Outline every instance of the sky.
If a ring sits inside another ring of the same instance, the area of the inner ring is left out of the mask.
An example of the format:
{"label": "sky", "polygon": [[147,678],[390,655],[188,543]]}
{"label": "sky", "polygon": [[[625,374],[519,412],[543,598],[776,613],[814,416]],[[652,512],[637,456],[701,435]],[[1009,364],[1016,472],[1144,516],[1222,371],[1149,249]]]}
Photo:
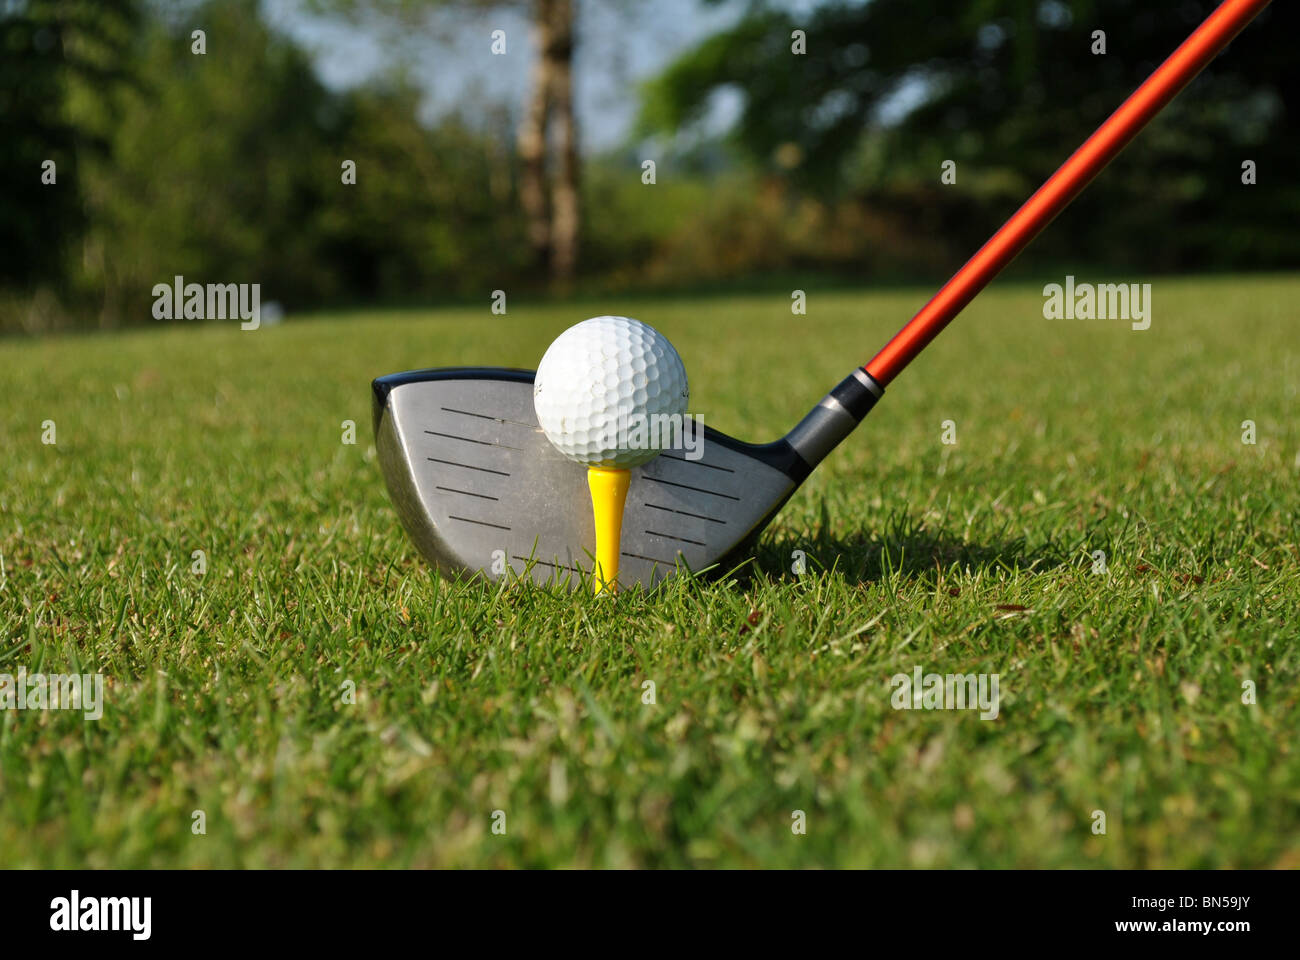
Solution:
{"label": "sky", "polygon": [[[429,16],[425,29],[404,29],[387,20],[350,23],[339,17],[319,17],[307,12],[301,0],[261,0],[267,21],[311,51],[323,81],[334,88],[355,85],[396,66],[407,71],[425,93],[424,119],[431,121],[454,108],[469,113],[489,104],[507,103],[517,112],[523,102],[534,52],[525,10],[510,7],[485,10],[444,9]],[[636,84],[660,71],[679,53],[736,21],[744,8],[737,0],[715,6],[695,0],[576,0],[578,25],[574,80],[580,139],[584,152],[607,150],[624,143],[637,111]],[[739,99],[722,95],[706,124],[724,128],[740,109]],[[506,56],[491,54],[492,31],[500,29],[506,33]]]}

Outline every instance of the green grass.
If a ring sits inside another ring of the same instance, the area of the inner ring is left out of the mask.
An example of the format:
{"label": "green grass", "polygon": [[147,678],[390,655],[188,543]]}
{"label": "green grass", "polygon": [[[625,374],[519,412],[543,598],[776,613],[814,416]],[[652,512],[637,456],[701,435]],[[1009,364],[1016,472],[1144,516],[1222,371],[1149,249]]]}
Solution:
{"label": "green grass", "polygon": [[[1156,279],[1152,329],[1135,333],[1125,321],[1043,321],[1038,287],[1001,285],[980,298],[893,387],[868,420],[789,503],[759,546],[756,575],[742,582],[679,581],[661,592],[600,601],[533,588],[438,581],[407,542],[387,501],[370,437],[369,378],[409,367],[475,363],[534,366],[552,336],[590,311],[512,302],[508,318],[483,309],[334,315],[244,334],[233,324],[0,344],[6,386],[0,404],[1,672],[101,670],[109,679],[103,719],[53,711],[0,713],[0,866],[820,866],[1143,867],[1300,866],[1300,756],[1296,753],[1300,554],[1298,278]],[[692,379],[692,408],[714,426],[750,440],[776,436],[891,333],[928,295],[920,289],[864,295],[810,291],[808,317],[792,319],[785,296],[608,302],[661,328],[679,346]],[[957,711],[893,710],[889,677],[920,665],[928,672],[999,673],[1002,702],[996,721]],[[809,572],[793,575],[791,551],[807,551]],[[356,421],[357,444],[341,444],[341,421]],[[807,835],[791,834],[793,810],[807,812]],[[40,443],[44,420],[56,421],[57,445]],[[1107,834],[1093,835],[1091,811],[1106,811]],[[940,443],[943,420],[956,422],[957,444]],[[191,833],[192,811],[206,812],[206,836]],[[491,832],[493,810],[506,811],[506,835]],[[1242,444],[1245,419],[1255,421],[1259,442]],[[1256,684],[1257,705],[1242,704],[1243,681]],[[206,576],[190,571],[198,549],[206,552]],[[642,704],[644,682],[654,681],[658,703]],[[341,702],[345,680],[356,684],[356,705]]]}

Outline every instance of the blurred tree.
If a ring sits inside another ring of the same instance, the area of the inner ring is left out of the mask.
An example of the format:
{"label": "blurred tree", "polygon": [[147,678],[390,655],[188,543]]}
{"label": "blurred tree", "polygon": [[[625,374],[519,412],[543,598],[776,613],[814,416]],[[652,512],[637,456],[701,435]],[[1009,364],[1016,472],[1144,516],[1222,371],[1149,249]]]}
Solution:
{"label": "blurred tree", "polygon": [[0,258],[0,283],[28,290],[42,284],[56,284],[66,272],[67,258],[86,225],[79,162],[87,152],[104,153],[108,145],[101,128],[71,114],[68,101],[78,94],[93,99],[97,111],[105,111],[105,97],[130,82],[130,59],[125,55],[138,15],[136,0],[12,0],[0,4],[0,165],[0,234],[6,238],[6,255]]}
{"label": "blurred tree", "polygon": [[[102,291],[101,325],[147,317],[151,287],[179,273],[205,280],[261,282],[266,296],[301,300],[305,291],[339,292],[328,265],[316,255],[322,212],[327,204],[346,118],[337,100],[320,85],[306,54],[268,31],[259,18],[257,0],[224,0],[192,6],[165,21],[149,20],[137,34],[132,54],[140,88],[121,92],[116,102],[119,119],[108,132],[113,153],[85,169],[87,204],[92,226],[87,236],[79,285],[84,292]],[[191,30],[205,31],[206,54],[192,52]],[[83,114],[93,113],[90,103],[81,103]]]}
{"label": "blurred tree", "polygon": [[[498,282],[501,267],[520,269],[527,261],[522,223],[500,211],[509,208],[509,164],[491,135],[472,133],[452,117],[431,131],[418,121],[418,92],[396,81],[337,94],[321,86],[307,53],[263,24],[257,0],[211,0],[143,24],[130,54],[139,83],[114,97],[115,121],[104,129],[112,152],[88,164],[83,172],[88,229],[74,284],[88,300],[96,300],[101,325],[149,322],[152,286],[180,274],[201,282],[260,282],[263,296],[294,308],[345,301],[481,292],[485,283]],[[206,55],[191,53],[191,30],[202,28],[206,36]],[[91,124],[92,102],[74,100],[71,111]],[[355,163],[355,182],[344,181],[344,162]]]}
{"label": "blurred tree", "polygon": [[[530,236],[536,256],[549,265],[555,280],[563,286],[570,281],[577,265],[580,236],[580,205],[578,149],[572,89],[572,69],[574,38],[574,0],[534,0],[534,28],[537,56],[529,101],[519,133],[519,151],[522,162],[521,193],[530,226]],[[557,153],[549,208],[543,196],[548,120],[553,116],[556,125]]]}
{"label": "blurred tree", "polygon": [[[537,263],[548,271],[559,288],[567,287],[577,267],[581,228],[579,155],[572,87],[572,69],[575,38],[575,0],[308,0],[309,6],[319,10],[341,11],[355,15],[375,12],[399,18],[417,27],[434,8],[458,6],[469,9],[499,7],[527,9],[532,22],[537,58],[516,141],[519,160],[519,199],[528,222],[528,237]],[[556,140],[548,192],[547,157],[552,123]],[[489,39],[483,38],[485,53]]]}
{"label": "blurred tree", "polygon": [[[930,0],[834,1],[798,17],[775,4],[754,2],[741,22],[687,52],[645,88],[641,129],[673,136],[705,114],[718,90],[739,89],[745,103],[733,130],[733,143],[771,176],[839,203],[851,193],[921,230],[947,237],[969,253],[1000,217],[1010,213],[1217,4],[1203,0],[1149,6],[1118,0],[985,0],[959,5]],[[1080,256],[1113,261],[1138,257],[1152,267],[1297,263],[1300,259],[1300,187],[1287,174],[1300,150],[1300,128],[1285,116],[1300,100],[1289,37],[1295,36],[1297,5],[1275,3],[1196,81],[1065,215],[1073,229],[1048,233],[1031,251],[1040,257]],[[1239,178],[1247,158],[1267,173],[1268,187],[1245,187]],[[940,183],[941,163],[954,160],[958,189]],[[1106,53],[1093,53],[1094,30],[1106,31]],[[806,34],[806,54],[791,51],[796,29]]]}

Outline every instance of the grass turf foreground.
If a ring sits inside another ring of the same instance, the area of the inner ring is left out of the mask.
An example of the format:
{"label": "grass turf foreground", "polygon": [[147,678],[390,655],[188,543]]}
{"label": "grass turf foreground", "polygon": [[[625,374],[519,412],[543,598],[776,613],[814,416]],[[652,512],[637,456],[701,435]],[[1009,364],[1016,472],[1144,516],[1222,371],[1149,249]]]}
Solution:
{"label": "grass turf foreground", "polygon": [[[746,582],[678,581],[654,596],[625,593],[612,602],[525,587],[439,581],[414,553],[387,502],[370,438],[369,379],[404,368],[472,363],[533,366],[552,337],[586,315],[619,309],[660,327],[683,353],[692,382],[692,409],[718,428],[755,441],[780,434],[913,313],[926,292],[811,293],[807,317],[793,317],[783,297],[711,298],[483,309],[342,314],[243,333],[233,324],[0,344],[7,385],[0,407],[5,468],[0,483],[0,673],[103,671],[107,683],[101,720],[62,710],[0,712],[0,864],[7,866],[692,866],[1145,867],[1300,866],[1300,756],[1296,755],[1300,513],[1296,277],[1156,279],[1150,330],[1114,320],[1044,321],[1039,287],[1002,285],[975,302],[793,499],[760,544],[757,575]],[[893,709],[891,676],[923,672],[999,674],[1000,712]],[[806,553],[807,573],[793,574],[794,550]]]}

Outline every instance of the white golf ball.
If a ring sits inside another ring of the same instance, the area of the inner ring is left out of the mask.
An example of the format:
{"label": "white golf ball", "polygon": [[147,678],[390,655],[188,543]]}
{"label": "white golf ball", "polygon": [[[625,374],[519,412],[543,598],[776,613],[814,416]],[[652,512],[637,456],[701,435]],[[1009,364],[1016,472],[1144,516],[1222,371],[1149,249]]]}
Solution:
{"label": "white golf ball", "polygon": [[563,332],[548,348],[537,369],[533,399],[539,424],[556,448],[570,459],[589,466],[628,468],[649,462],[671,439],[664,414],[680,424],[687,411],[689,392],[684,363],[670,342],[654,328],[632,318],[604,315],[583,321]]}

